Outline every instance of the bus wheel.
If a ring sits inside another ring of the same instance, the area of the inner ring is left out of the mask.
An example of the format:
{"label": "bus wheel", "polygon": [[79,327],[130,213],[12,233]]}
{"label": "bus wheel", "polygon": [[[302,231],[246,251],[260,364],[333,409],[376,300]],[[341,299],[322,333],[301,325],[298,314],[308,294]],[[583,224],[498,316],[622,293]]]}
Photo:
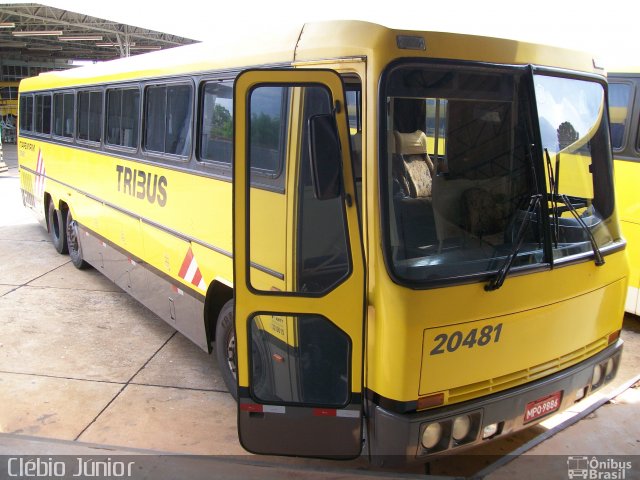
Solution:
{"label": "bus wheel", "polygon": [[68,251],[67,242],[67,238],[64,232],[64,218],[63,214],[60,210],[56,209],[54,204],[51,200],[48,205],[48,225],[50,238],[57,252],[61,254],[66,254]]}
{"label": "bus wheel", "polygon": [[217,361],[225,384],[232,397],[237,400],[237,373],[236,344],[233,313],[234,307],[233,300],[228,300],[222,308],[218,317],[216,328],[216,339],[215,344]]}
{"label": "bus wheel", "polygon": [[74,266],[79,269],[84,269],[89,266],[83,259],[82,248],[78,232],[77,222],[73,219],[70,211],[68,211],[66,218],[66,229],[65,227],[69,255]]}

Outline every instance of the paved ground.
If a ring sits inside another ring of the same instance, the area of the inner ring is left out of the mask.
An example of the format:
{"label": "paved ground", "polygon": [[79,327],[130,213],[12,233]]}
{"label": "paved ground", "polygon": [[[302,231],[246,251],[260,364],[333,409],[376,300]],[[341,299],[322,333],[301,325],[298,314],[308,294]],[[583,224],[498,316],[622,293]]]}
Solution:
{"label": "paved ground", "polygon": [[[196,472],[218,472],[217,478],[346,478],[373,475],[397,476],[401,473],[365,471],[366,460],[342,463],[251,456],[240,447],[236,432],[236,408],[221,379],[214,356],[207,355],[94,270],[78,271],[51,247],[46,232],[21,205],[15,146],[5,146],[4,157],[10,170],[0,174],[0,454],[85,454],[111,446],[107,452],[131,453],[131,449],[213,456],[190,463],[183,459],[178,462],[188,478],[199,478]],[[567,458],[579,455],[637,455],[640,451],[640,396],[637,389],[628,389],[612,403],[605,405],[581,421],[534,447],[540,437],[554,431],[554,422],[545,423],[466,456],[439,460],[431,465],[431,474],[470,475],[479,473],[490,478],[567,478]],[[640,373],[640,319],[627,317],[623,337],[627,344],[619,377],[604,395]],[[636,463],[624,478],[640,477],[640,458],[633,457]],[[155,478],[174,478],[166,472],[175,472],[162,460],[164,476],[154,472]],[[421,468],[402,471],[409,475],[425,471]],[[567,420],[567,415],[555,419],[555,424]]]}

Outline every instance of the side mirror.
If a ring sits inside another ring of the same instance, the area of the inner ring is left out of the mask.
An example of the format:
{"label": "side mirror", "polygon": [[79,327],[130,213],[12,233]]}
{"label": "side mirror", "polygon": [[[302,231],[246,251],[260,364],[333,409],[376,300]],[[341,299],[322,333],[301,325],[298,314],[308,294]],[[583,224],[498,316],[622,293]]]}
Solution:
{"label": "side mirror", "polygon": [[340,141],[334,117],[330,114],[320,114],[310,117],[308,121],[311,174],[315,197],[320,200],[332,199],[340,196],[341,190],[342,166]]}

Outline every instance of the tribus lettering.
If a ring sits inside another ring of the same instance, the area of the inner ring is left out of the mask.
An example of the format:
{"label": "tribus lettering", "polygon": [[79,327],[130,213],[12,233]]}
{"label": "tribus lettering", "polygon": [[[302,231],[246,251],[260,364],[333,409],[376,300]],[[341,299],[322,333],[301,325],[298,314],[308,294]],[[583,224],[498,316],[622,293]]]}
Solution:
{"label": "tribus lettering", "polygon": [[167,197],[167,193],[166,188],[168,183],[166,177],[159,175],[149,173],[141,170],[131,169],[117,164],[116,169],[118,173],[118,191],[142,199],[146,198],[150,203],[156,202],[162,207],[166,205]]}

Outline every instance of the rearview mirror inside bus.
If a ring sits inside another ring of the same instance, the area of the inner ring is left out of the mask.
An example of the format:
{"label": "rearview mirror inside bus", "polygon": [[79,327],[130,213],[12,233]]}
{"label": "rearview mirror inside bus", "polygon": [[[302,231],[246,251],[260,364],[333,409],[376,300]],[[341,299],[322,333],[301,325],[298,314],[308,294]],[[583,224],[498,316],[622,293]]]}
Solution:
{"label": "rearview mirror inside bus", "polygon": [[334,117],[330,114],[318,114],[309,118],[309,125],[311,174],[315,197],[320,200],[325,200],[339,197],[341,189],[341,151],[339,137]]}

